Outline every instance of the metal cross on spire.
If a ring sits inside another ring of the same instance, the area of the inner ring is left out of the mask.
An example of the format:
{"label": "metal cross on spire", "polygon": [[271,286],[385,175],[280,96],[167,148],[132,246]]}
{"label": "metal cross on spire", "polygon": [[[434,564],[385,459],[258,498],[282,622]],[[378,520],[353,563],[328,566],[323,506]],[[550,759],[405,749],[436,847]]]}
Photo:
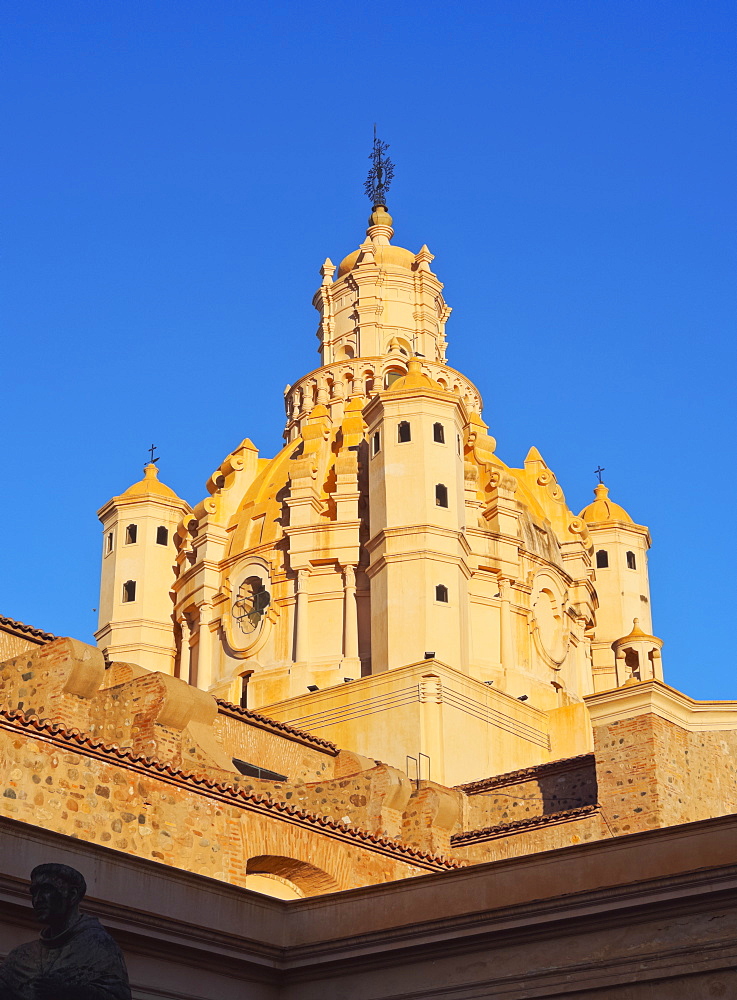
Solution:
{"label": "metal cross on spire", "polygon": [[373,148],[369,158],[372,162],[365,184],[365,191],[374,206],[386,206],[386,195],[393,177],[394,169],[394,164],[385,154],[389,147],[388,143],[381,142],[378,138],[376,132],[376,127],[374,123],[374,133]]}
{"label": "metal cross on spire", "polygon": [[599,465],[599,467],[593,472],[598,476],[599,484],[602,484],[602,472],[607,470]]}
{"label": "metal cross on spire", "polygon": [[153,443],[148,450],[150,454],[150,463],[153,464],[157,463],[159,461],[158,457],[154,458],[154,454],[157,449],[157,445],[156,447]]}

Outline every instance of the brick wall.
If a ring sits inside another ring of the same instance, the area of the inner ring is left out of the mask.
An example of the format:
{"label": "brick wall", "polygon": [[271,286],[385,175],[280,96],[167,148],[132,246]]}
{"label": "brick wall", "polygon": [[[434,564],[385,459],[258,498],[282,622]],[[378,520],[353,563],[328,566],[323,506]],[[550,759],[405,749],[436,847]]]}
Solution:
{"label": "brick wall", "polygon": [[221,711],[215,722],[216,735],[231,756],[284,775],[292,781],[313,781],[333,776],[335,755],[306,745],[297,741],[248,723],[243,719]]}
{"label": "brick wall", "polygon": [[645,714],[594,728],[594,738],[600,802],[614,834],[629,833],[724,815],[737,811],[737,732],[692,732],[653,713]]}

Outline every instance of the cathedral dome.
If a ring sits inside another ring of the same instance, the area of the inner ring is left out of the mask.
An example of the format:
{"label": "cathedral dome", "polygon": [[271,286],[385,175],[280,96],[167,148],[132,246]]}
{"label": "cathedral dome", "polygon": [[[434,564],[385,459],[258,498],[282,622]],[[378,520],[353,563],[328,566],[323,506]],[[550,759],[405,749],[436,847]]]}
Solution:
{"label": "cathedral dome", "polygon": [[158,469],[155,464],[149,463],[144,470],[145,475],[143,479],[129,487],[121,496],[130,498],[151,495],[156,495],[170,498],[179,499],[176,493],[169,487],[158,481]]}
{"label": "cathedral dome", "polygon": [[609,489],[601,482],[594,490],[596,499],[582,510],[579,516],[589,524],[610,521],[616,521],[633,523],[633,520],[623,507],[608,499]]}
{"label": "cathedral dome", "polygon": [[[383,205],[376,205],[369,218],[369,226],[367,234],[376,265],[380,268],[390,266],[412,270],[416,264],[416,255],[404,248],[391,245],[390,241],[393,234],[392,224],[394,220]],[[347,255],[341,262],[338,269],[338,279],[353,270],[364,251],[364,246]]]}
{"label": "cathedral dome", "polygon": [[[380,267],[391,265],[411,270],[415,262],[415,254],[408,250],[397,246],[377,244],[373,247],[376,264]],[[339,266],[338,273],[339,278],[353,270],[362,252],[360,248],[343,258]]]}

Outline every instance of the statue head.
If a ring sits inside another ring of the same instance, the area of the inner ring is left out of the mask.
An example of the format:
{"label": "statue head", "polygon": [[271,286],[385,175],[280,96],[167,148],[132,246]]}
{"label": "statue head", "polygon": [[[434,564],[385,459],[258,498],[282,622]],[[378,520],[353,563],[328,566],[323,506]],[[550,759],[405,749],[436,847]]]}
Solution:
{"label": "statue head", "polygon": [[64,924],[75,911],[86,892],[86,882],[81,873],[67,865],[50,863],[36,866],[31,873],[31,885],[30,889],[34,913],[39,922],[53,927]]}

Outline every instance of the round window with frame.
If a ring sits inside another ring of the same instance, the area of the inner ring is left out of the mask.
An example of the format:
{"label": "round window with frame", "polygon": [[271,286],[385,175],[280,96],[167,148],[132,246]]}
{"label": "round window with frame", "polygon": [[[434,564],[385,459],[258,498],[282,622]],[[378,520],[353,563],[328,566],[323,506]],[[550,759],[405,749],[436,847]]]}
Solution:
{"label": "round window with frame", "polygon": [[257,631],[270,604],[270,595],[261,579],[257,576],[250,576],[239,586],[233,605],[233,617],[242,633],[248,636],[252,635]]}

